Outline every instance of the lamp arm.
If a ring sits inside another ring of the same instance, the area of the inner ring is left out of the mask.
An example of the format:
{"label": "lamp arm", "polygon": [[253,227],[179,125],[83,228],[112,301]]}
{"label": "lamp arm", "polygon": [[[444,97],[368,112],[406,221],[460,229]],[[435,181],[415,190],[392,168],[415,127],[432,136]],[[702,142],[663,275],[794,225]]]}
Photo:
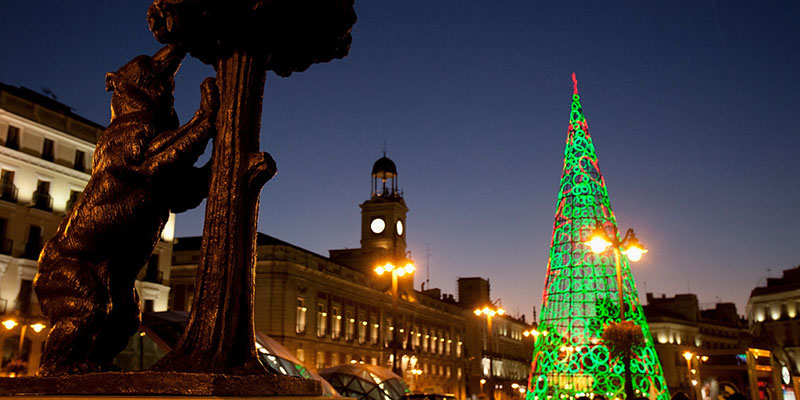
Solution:
{"label": "lamp arm", "polygon": [[634,232],[633,228],[629,228],[626,232],[626,233],[622,240],[619,242],[621,247],[626,243],[631,236],[635,235]]}

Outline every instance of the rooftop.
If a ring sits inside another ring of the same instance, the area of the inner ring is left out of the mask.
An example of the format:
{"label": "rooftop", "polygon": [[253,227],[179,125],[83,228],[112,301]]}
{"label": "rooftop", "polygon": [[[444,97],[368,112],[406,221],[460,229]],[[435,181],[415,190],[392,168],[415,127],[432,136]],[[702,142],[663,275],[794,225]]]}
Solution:
{"label": "rooftop", "polygon": [[96,143],[105,126],[92,121],[73,112],[72,108],[54,99],[24,87],[17,87],[0,83],[0,108],[12,113],[92,143]]}
{"label": "rooftop", "polygon": [[784,270],[781,278],[768,278],[766,286],[757,287],[752,290],[750,297],[771,294],[800,289],[800,264],[798,266],[790,269]]}

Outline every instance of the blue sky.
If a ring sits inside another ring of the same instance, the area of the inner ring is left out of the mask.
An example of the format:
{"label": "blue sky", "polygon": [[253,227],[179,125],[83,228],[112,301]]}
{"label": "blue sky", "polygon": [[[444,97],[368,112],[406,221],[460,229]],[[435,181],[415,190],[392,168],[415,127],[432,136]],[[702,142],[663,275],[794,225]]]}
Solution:
{"label": "blue sky", "polygon": [[[633,227],[650,252],[633,268],[639,291],[671,294],[695,291],[703,303],[734,301],[742,310],[751,289],[768,275],[800,264],[800,182],[798,178],[800,134],[795,118],[800,82],[796,73],[800,58],[800,3],[789,1],[758,2],[670,1],[650,2],[430,1],[357,1],[351,55],[286,78],[268,74],[260,145],[277,159],[279,174],[263,190],[259,230],[326,256],[328,249],[359,246],[360,203],[369,198],[371,166],[385,147],[399,169],[399,181],[410,210],[407,223],[409,246],[418,262],[417,288],[425,275],[425,247],[430,245],[430,283],[452,293],[458,276],[490,277],[494,294],[510,311],[529,314],[539,305],[550,241],[571,99],[571,72],[577,72],[582,102],[620,229]],[[145,15],[149,1],[87,2],[7,2],[0,7],[1,82],[35,89],[48,88],[81,115],[103,124],[109,121],[109,94],[104,91],[104,76],[134,56],[154,52],[159,46],[147,29]],[[177,79],[176,107],[183,121],[189,118],[199,103],[199,83],[214,70],[194,60],[186,59]],[[196,235],[202,231],[202,210],[178,216],[177,234]]]}

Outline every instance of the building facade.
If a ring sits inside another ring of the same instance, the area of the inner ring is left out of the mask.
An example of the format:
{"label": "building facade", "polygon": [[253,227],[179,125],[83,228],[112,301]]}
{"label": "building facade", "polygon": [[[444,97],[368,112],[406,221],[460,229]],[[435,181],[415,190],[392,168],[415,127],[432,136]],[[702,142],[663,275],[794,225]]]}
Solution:
{"label": "building facade", "polygon": [[498,400],[520,399],[525,397],[535,339],[535,326],[527,322],[524,316],[518,318],[507,314],[492,316],[490,332],[486,315],[477,316],[473,311],[495,304],[490,298],[490,281],[479,277],[458,278],[458,299],[466,320],[466,334],[465,338],[467,370],[467,394],[477,396],[484,394]]}
{"label": "building facade", "polygon": [[[70,107],[28,89],[0,84],[0,309],[4,326],[0,328],[0,339],[3,343],[2,370],[3,375],[22,375],[34,372],[38,366],[44,341],[49,330],[47,321],[42,315],[32,289],[32,283],[37,271],[37,261],[43,245],[56,231],[65,214],[75,202],[90,178],[94,149],[104,127],[73,113]],[[171,252],[171,236],[170,241],[161,241],[149,267],[143,270],[136,284],[145,308],[167,310],[169,286],[163,283],[168,279]],[[170,237],[175,227],[172,217],[164,234]]]}
{"label": "building facade", "polygon": [[751,383],[759,395],[779,400],[794,400],[800,391],[800,266],[782,271],[782,276],[778,278],[768,278],[765,286],[753,288],[747,304],[747,317],[750,327],[750,332],[763,355],[769,362],[759,366],[758,376],[754,377]]}
{"label": "building facade", "polygon": [[647,293],[647,305],[643,307],[655,344],[655,348],[661,361],[666,380],[671,394],[684,393],[691,399],[712,399],[725,398],[734,393],[741,393],[749,397],[750,388],[748,362],[748,349],[750,344],[746,321],[739,316],[734,303],[717,303],[713,309],[701,310],[695,294],[678,294],[673,297],[654,297],[651,293]]}

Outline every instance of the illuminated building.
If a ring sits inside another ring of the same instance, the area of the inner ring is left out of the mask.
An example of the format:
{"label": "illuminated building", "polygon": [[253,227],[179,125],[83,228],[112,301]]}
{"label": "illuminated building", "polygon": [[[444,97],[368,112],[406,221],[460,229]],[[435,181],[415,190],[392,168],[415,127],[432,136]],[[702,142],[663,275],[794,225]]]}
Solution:
{"label": "illuminated building", "polygon": [[783,271],[782,277],[776,278],[768,278],[765,286],[757,287],[752,290],[747,305],[747,315],[751,333],[761,349],[767,350],[769,363],[760,366],[757,375],[751,384],[760,391],[767,391],[774,400],[794,400],[800,392],[800,266]]}
{"label": "illuminated building", "polygon": [[[452,295],[442,294],[439,289],[414,290],[414,273],[399,277],[397,322],[392,321],[392,303],[391,274],[376,275],[376,267],[410,260],[406,250],[406,206],[402,194],[397,188],[397,169],[392,161],[384,157],[377,161],[372,169],[373,185],[370,199],[362,204],[361,248],[330,251],[329,258],[261,233],[257,235],[256,253],[255,329],[279,342],[307,366],[318,370],[343,363],[366,363],[391,368],[393,330],[397,328],[399,366],[404,379],[414,391],[453,394],[462,400],[465,395],[464,379],[465,373],[464,352],[465,314]],[[201,237],[177,238],[173,251],[173,265],[171,273],[172,297],[171,309],[176,311],[189,310],[192,301]]]}
{"label": "illuminated building", "polygon": [[[25,362],[24,368],[11,367],[16,375],[25,374],[38,368],[43,342],[49,330],[46,319],[42,317],[32,287],[32,282],[37,271],[37,260],[44,242],[52,237],[65,214],[89,181],[95,144],[105,128],[72,112],[71,108],[53,99],[27,89],[0,84],[0,313],[5,321],[12,320],[18,323],[12,327],[0,327],[0,339],[3,345],[2,374],[10,374],[9,363],[20,359]],[[160,242],[148,268],[143,269],[136,284],[145,309],[167,310],[169,286],[163,283],[168,278],[174,220],[171,218]]]}
{"label": "illuminated building", "polygon": [[526,322],[525,317],[515,317],[507,313],[492,316],[491,335],[490,339],[485,316],[476,316],[473,311],[493,304],[490,295],[490,281],[479,277],[463,277],[458,279],[458,304],[463,307],[467,316],[465,340],[467,381],[467,395],[477,395],[481,393],[491,393],[487,385],[494,385],[494,398],[498,400],[525,398],[527,381],[530,371],[530,355],[532,354],[534,341],[539,334],[535,329],[535,325]]}
{"label": "illuminated building", "polygon": [[739,316],[734,303],[716,303],[713,308],[701,310],[696,294],[678,294],[673,297],[655,297],[648,292],[647,305],[643,306],[669,390],[674,395],[681,392],[691,399],[727,397],[734,393],[749,395],[749,383],[747,350],[751,342],[746,321]]}

